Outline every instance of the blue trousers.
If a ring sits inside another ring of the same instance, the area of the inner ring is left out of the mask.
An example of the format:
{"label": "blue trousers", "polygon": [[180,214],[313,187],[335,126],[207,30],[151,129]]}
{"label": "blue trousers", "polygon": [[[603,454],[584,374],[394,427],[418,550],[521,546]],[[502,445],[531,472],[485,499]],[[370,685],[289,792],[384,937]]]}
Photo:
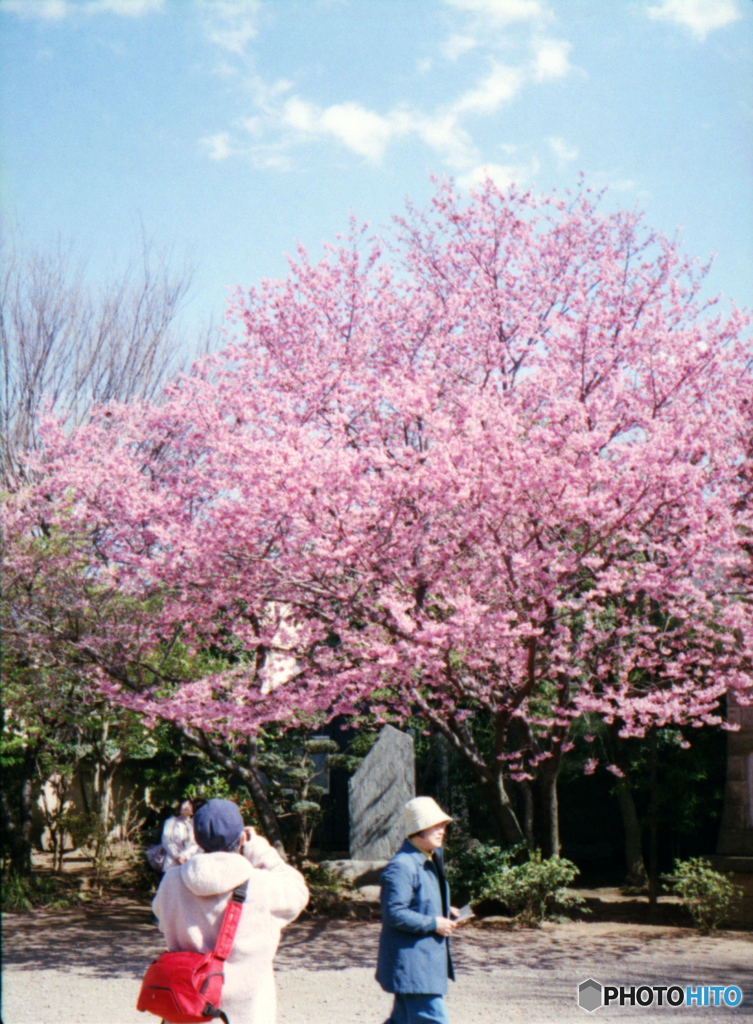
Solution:
{"label": "blue trousers", "polygon": [[386,1024],[449,1024],[443,995],[396,993],[391,1016]]}

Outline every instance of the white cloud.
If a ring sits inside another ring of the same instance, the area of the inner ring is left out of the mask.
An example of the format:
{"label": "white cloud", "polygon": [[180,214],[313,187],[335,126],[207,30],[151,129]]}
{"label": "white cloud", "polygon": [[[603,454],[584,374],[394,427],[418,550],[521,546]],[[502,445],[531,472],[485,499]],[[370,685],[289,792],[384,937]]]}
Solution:
{"label": "white cloud", "polygon": [[272,145],[274,146],[261,146],[253,147],[249,154],[251,158],[253,165],[260,170],[268,170],[286,172],[290,172],[294,170],[294,165],[288,154],[281,150],[281,147]]}
{"label": "white cloud", "polygon": [[537,174],[540,167],[539,161],[534,156],[529,164],[509,165],[502,165],[494,163],[488,163],[477,166],[467,173],[457,177],[457,183],[460,188],[467,190],[478,188],[489,178],[503,191],[514,185],[521,186]]}
{"label": "white cloud", "polygon": [[456,34],[450,37],[441,47],[442,54],[449,60],[454,62],[467,53],[479,46],[479,40],[473,36]]}
{"label": "white cloud", "polygon": [[542,18],[545,13],[543,5],[539,0],[445,0],[445,2],[456,8],[475,14],[496,25],[503,26],[516,22]]}
{"label": "white cloud", "polygon": [[272,107],[279,96],[291,91],[295,83],[288,79],[282,78],[278,79],[270,84],[266,82],[259,76],[254,76],[249,81],[249,87],[255,100],[263,109]]}
{"label": "white cloud", "polygon": [[66,0],[0,0],[0,14],[13,14],[25,18],[34,18],[51,21],[62,20],[68,12]]}
{"label": "white cloud", "polygon": [[138,17],[159,11],[164,5],[165,0],[91,0],[91,2],[80,5],[88,15],[107,13],[129,17]]}
{"label": "white cloud", "polygon": [[558,164],[561,168],[578,157],[578,148],[569,145],[560,137],[549,137],[547,141],[551,149],[557,158]]}
{"label": "white cloud", "polygon": [[411,122],[412,128],[421,140],[434,151],[441,153],[447,162],[458,169],[469,166],[478,156],[470,135],[460,124],[456,115],[449,110],[432,115],[413,115]]}
{"label": "white cloud", "polygon": [[200,0],[200,5],[205,15],[206,34],[209,40],[229,52],[243,56],[246,50],[247,45],[258,33],[257,23],[261,8],[260,0]]}
{"label": "white cloud", "polygon": [[642,201],[651,200],[651,192],[639,189],[637,182],[633,179],[617,177],[619,172],[616,168],[607,170],[593,170],[589,175],[589,180],[593,188],[598,191],[605,188],[611,193],[630,194]]}
{"label": "white cloud", "polygon": [[[204,140],[212,159],[221,160],[242,152],[258,164],[263,153],[264,166],[290,169],[284,152],[303,142],[334,140],[372,163],[382,162],[390,145],[397,140],[411,136],[419,139],[457,173],[473,174],[481,156],[464,122],[468,117],[489,117],[514,100],[526,85],[560,78],[572,69],[567,58],[570,45],[560,40],[538,40],[533,43],[534,60],[518,68],[493,62],[489,71],[471,88],[454,100],[432,111],[400,106],[383,113],[351,100],[323,107],[298,94],[291,94],[291,81],[283,80],[270,86],[254,75],[246,81],[257,110],[242,122],[247,134],[256,140],[252,148],[223,131]],[[520,181],[532,174],[530,167],[492,164],[490,168],[501,182]]]}
{"label": "white cloud", "polygon": [[229,133],[225,131],[200,140],[208,150],[209,159],[216,161],[222,161],[235,154],[238,151],[231,145],[231,137]]}
{"label": "white cloud", "polygon": [[311,134],[316,133],[321,116],[321,112],[311,104],[294,95],[286,102],[283,113],[283,121],[287,126],[304,133]]}
{"label": "white cloud", "polygon": [[258,116],[252,116],[241,120],[243,125],[243,126],[250,135],[261,135],[263,131],[263,119]]}
{"label": "white cloud", "polygon": [[0,13],[14,14],[22,18],[50,21],[61,21],[67,17],[77,15],[94,16],[102,14],[111,14],[128,17],[138,17],[157,12],[164,7],[165,0],[84,0],[84,2],[73,2],[73,0],[0,0]]}
{"label": "white cloud", "polygon": [[538,83],[553,81],[566,76],[572,69],[568,56],[571,49],[571,44],[563,40],[549,39],[540,39],[533,42],[534,57],[532,69],[533,80]]}
{"label": "white cloud", "polygon": [[282,124],[300,133],[310,136],[331,136],[354,152],[373,162],[380,161],[389,142],[397,136],[405,134],[411,128],[409,115],[398,111],[385,117],[354,102],[332,105],[322,109],[294,95],[285,102],[282,112]]}
{"label": "white cloud", "polygon": [[524,84],[524,76],[521,70],[507,67],[496,63],[489,75],[479,83],[475,89],[470,90],[460,97],[451,107],[455,114],[470,112],[476,114],[492,114],[502,105],[512,100]]}
{"label": "white cloud", "polygon": [[726,26],[741,18],[742,14],[739,8],[738,0],[662,0],[659,4],[646,7],[646,12],[649,18],[677,23],[687,28],[702,42],[709,32]]}
{"label": "white cloud", "polygon": [[[421,142],[457,173],[472,174],[483,158],[468,127],[472,119],[490,118],[514,101],[524,88],[561,79],[573,70],[569,60],[570,43],[541,36],[548,10],[542,0],[443,0],[471,17],[470,24],[450,36],[439,49],[445,59],[453,61],[472,51],[483,53],[482,73],[432,108],[411,103],[409,98],[380,111],[346,94],[327,106],[310,98],[287,79],[268,85],[250,68],[245,46],[252,37],[265,8],[255,0],[197,0],[207,15],[207,29],[215,43],[224,48],[252,104],[244,119],[228,131],[221,131],[203,140],[211,159],[223,160],[237,153],[260,165],[290,169],[289,153],[302,144],[335,142],[374,164],[383,160],[391,144],[408,137]],[[524,52],[515,63],[492,56],[510,42],[499,30],[514,22],[526,22],[523,39],[512,44]],[[529,166],[490,164],[490,168],[501,181],[522,180],[532,172]],[[438,73],[434,63],[427,54],[414,65],[418,74]],[[232,18],[242,12],[237,36],[229,35]],[[244,59],[232,60],[229,50]]]}
{"label": "white cloud", "polygon": [[[392,141],[414,135],[455,168],[466,168],[479,158],[469,134],[463,127],[456,112],[450,108],[431,114],[399,108],[384,115],[351,101],[322,108],[298,95],[292,95],[280,106],[269,105],[263,117],[248,118],[244,124],[249,133],[260,136],[265,128],[273,134],[283,131],[288,133],[287,146],[305,140],[334,139],[351,151],[374,163],[380,163]],[[212,151],[219,159],[231,153],[230,141],[225,132],[204,141],[212,144]]]}

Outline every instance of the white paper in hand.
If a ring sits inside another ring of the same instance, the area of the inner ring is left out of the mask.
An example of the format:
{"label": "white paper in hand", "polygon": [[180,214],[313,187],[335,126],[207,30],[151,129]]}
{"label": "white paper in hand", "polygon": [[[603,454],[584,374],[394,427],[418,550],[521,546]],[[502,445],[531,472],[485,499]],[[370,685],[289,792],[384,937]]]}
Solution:
{"label": "white paper in hand", "polygon": [[474,917],[475,915],[470,905],[466,905],[459,909],[457,915],[454,919],[456,923],[460,923]]}

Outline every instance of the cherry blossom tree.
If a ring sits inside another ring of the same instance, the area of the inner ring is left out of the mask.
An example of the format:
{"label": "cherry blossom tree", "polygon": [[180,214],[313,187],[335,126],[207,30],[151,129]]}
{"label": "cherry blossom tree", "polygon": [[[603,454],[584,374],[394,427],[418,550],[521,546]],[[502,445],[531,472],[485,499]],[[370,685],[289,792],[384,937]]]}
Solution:
{"label": "cherry blossom tree", "polygon": [[[300,724],[317,716],[370,711],[380,719],[418,714],[469,761],[503,835],[558,849],[556,779],[573,720],[587,710],[634,737],[652,726],[722,724],[720,703],[730,690],[742,701],[751,698],[751,607],[740,587],[752,510],[741,497],[751,386],[749,317],[734,308],[723,316],[701,298],[705,270],[627,211],[602,212],[604,200],[584,187],[562,197],[499,190],[489,182],[468,200],[442,184],[426,213],[410,207],[384,243],[358,228],[314,264],[301,249],[286,278],[237,295],[231,309],[234,340],[171,387],[159,407],[140,402],[109,406],[71,435],[49,418],[43,425],[42,482],[25,490],[8,513],[13,578],[27,581],[34,570],[23,549],[40,524],[69,545],[45,562],[44,574],[71,582],[65,611],[86,626],[72,638],[26,622],[28,643],[69,643],[104,693],[152,721],[166,717],[207,735],[254,734],[266,721]],[[200,676],[170,668],[175,647],[190,652],[223,651],[225,660]],[[480,714],[494,723],[495,749],[485,757],[474,740],[472,722]],[[119,616],[124,598],[139,614]]]}

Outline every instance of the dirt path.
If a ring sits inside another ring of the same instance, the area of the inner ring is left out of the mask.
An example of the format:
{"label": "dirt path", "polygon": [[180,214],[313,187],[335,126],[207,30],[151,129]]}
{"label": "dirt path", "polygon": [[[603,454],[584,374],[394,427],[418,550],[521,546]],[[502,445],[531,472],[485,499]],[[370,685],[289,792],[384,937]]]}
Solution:
{"label": "dirt path", "polygon": [[[753,1021],[753,933],[731,932],[707,939],[686,928],[597,921],[549,925],[537,931],[498,929],[478,923],[466,926],[453,940],[458,979],[447,1000],[452,1024],[545,1024],[589,1019],[590,1015],[576,1005],[576,985],[591,976],[605,985],[739,985],[745,998],[738,1008],[601,1008],[593,1015],[596,1020],[664,1021],[676,1018],[690,1022]],[[3,917],[3,1024],[150,1024],[134,1007],[144,966],[163,949],[145,903],[121,898],[111,904],[83,911],[47,912]],[[392,999],[380,991],[373,978],[379,922],[301,921],[285,930],[276,962],[279,998],[278,1024],[381,1024],[388,1014]]]}

